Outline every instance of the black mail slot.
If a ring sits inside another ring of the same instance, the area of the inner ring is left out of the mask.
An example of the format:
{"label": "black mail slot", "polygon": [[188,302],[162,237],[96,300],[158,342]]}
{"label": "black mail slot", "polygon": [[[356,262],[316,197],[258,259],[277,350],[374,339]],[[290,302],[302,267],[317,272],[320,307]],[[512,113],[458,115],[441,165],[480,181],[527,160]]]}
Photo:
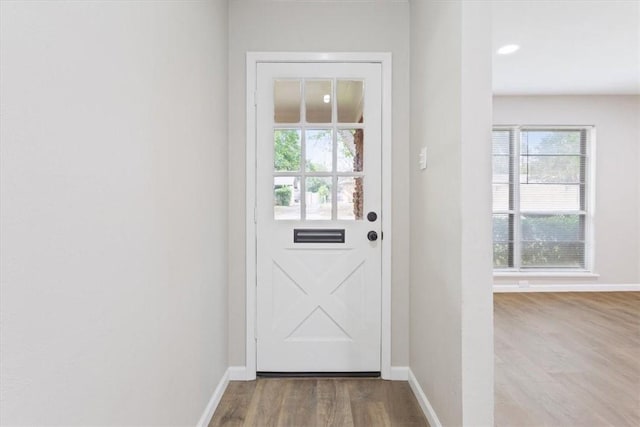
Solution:
{"label": "black mail slot", "polygon": [[294,229],[294,243],[345,243],[345,229]]}

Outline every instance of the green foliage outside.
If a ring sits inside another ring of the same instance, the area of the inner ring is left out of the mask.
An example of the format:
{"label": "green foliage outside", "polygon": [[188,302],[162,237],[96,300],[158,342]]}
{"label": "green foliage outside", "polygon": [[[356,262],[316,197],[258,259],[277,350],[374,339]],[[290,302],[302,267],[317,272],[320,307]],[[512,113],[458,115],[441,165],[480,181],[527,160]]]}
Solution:
{"label": "green foliage outside", "polygon": [[321,177],[308,177],[306,184],[306,191],[312,193],[318,193],[320,202],[322,203],[326,203],[330,194],[329,186],[327,183],[327,178]]}
{"label": "green foliage outside", "polygon": [[[274,131],[274,170],[282,172],[284,171],[295,172],[300,171],[301,159],[301,139],[299,131],[294,129],[282,129]],[[308,177],[306,183],[306,192],[318,193],[321,203],[327,202],[330,196],[330,185],[325,177]],[[289,206],[291,201],[292,193],[291,187],[286,186],[275,188],[275,194],[276,204],[280,206]],[[320,172],[324,171],[321,165],[308,161],[306,167],[308,172]],[[326,133],[331,131],[319,132],[313,135],[315,139],[326,138]],[[353,153],[350,152],[348,147],[343,147],[345,157],[352,157]]]}
{"label": "green foliage outside", "polygon": [[521,145],[521,154],[527,154],[531,155],[542,154],[559,154],[580,155],[582,151],[581,148],[581,136],[583,131],[579,130],[527,130],[522,132]]}
{"label": "green foliage outside", "polygon": [[533,242],[523,242],[521,261],[523,267],[573,267],[578,268],[584,266],[583,244],[579,242],[552,242],[537,241]]}
{"label": "green foliage outside", "polygon": [[[329,193],[327,182],[327,178],[323,177],[307,177],[306,186],[306,192],[317,193],[323,188]],[[314,172],[321,171],[319,166],[312,162],[307,162],[307,170],[310,172]]]}
{"label": "green foliage outside", "polygon": [[291,201],[292,192],[291,187],[287,186],[283,186],[275,189],[275,193],[276,205],[281,206],[289,206]]}
{"label": "green foliage outside", "polygon": [[526,183],[579,183],[584,181],[581,170],[582,161],[581,152],[581,131],[525,131],[523,135],[520,164],[521,182]]}
{"label": "green foliage outside", "polygon": [[274,142],[275,146],[274,155],[274,169],[277,171],[300,171],[300,166],[301,150],[300,135],[297,130],[288,129],[274,131]]}
{"label": "green foliage outside", "polygon": [[522,241],[521,257],[523,266],[565,267],[582,267],[584,263],[584,248],[580,215],[529,215],[521,217]]}
{"label": "green foliage outside", "polygon": [[580,240],[580,215],[534,215],[528,214],[521,217],[522,239],[526,241],[575,241]]}
{"label": "green foliage outside", "polygon": [[494,243],[493,248],[493,252],[494,268],[505,268],[512,267],[512,265],[509,265],[509,249],[508,251],[509,245],[506,243]]}
{"label": "green foliage outside", "polygon": [[326,203],[328,199],[330,193],[328,188],[326,185],[322,185],[318,190],[317,192],[320,198],[320,202],[322,203]]}
{"label": "green foliage outside", "polygon": [[[581,215],[522,215],[521,220],[521,266],[526,267],[574,267],[579,268],[584,266],[584,246],[582,232],[583,227]],[[494,234],[493,256],[495,268],[505,268],[512,267],[509,263],[508,221],[507,215],[494,215]]]}
{"label": "green foliage outside", "polygon": [[326,178],[318,177],[309,177],[307,178],[306,187],[306,191],[308,192],[317,193],[322,186],[327,187]]}

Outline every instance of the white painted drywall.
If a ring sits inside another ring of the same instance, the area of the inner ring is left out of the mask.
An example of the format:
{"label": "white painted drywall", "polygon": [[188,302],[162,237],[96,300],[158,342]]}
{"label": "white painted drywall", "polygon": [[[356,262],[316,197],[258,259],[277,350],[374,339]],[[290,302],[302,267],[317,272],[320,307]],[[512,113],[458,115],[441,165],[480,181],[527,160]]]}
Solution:
{"label": "white painted drywall", "polygon": [[1,346],[0,425],[196,425],[227,366],[226,284],[227,110],[227,5],[225,0],[196,1],[54,2],[45,1],[1,2],[0,86],[1,230]]}
{"label": "white painted drywall", "polygon": [[[640,153],[640,95],[622,96],[494,96],[494,124],[552,125],[594,125],[596,129],[596,167],[594,227],[595,235],[594,271],[600,277],[565,279],[556,277],[542,279],[526,278],[532,284],[571,284],[582,283],[605,284],[640,284],[640,171],[638,160]],[[495,278],[497,284],[517,284],[517,278]]]}
{"label": "white painted drywall", "polygon": [[408,280],[409,262],[408,253],[409,173],[409,6],[407,2],[328,2],[322,1],[296,2],[232,0],[230,4],[229,77],[229,201],[229,359],[231,365],[245,365],[245,231],[245,55],[247,51],[284,51],[337,52],[360,51],[393,52],[393,170],[392,313],[392,365],[407,366],[409,347],[408,324]]}
{"label": "white painted drywall", "polygon": [[491,118],[491,19],[489,2],[441,1],[416,1],[411,3],[411,156],[417,160],[421,147],[426,146],[429,158],[427,170],[420,170],[417,162],[411,162],[411,210],[410,367],[443,425],[493,426],[493,353],[491,275],[491,198],[489,181],[491,172],[490,138]]}

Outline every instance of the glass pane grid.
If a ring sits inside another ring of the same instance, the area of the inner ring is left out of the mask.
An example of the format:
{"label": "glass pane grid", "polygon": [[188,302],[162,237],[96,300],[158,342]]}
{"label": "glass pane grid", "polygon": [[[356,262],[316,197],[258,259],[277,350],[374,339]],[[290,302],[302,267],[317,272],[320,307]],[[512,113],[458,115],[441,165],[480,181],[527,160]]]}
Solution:
{"label": "glass pane grid", "polygon": [[[274,106],[275,113],[274,122],[274,219],[311,220],[362,220],[364,173],[364,123],[364,84],[363,80],[317,79],[284,79],[275,81]],[[293,113],[295,104],[299,114]]]}

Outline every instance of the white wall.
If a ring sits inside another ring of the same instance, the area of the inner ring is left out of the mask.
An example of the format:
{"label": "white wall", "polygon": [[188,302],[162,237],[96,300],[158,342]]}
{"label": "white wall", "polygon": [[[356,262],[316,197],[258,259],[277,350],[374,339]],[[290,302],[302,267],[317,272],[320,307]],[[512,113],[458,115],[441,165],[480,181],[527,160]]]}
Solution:
{"label": "white wall", "polygon": [[[595,236],[594,272],[601,275],[597,278],[567,279],[559,278],[537,279],[527,278],[530,283],[551,284],[583,283],[606,284],[640,284],[640,170],[638,161],[640,154],[640,96],[495,96],[494,101],[494,124],[595,125],[596,129],[596,203],[594,220]],[[518,279],[496,278],[496,284],[516,283]]]}
{"label": "white wall", "polygon": [[339,2],[313,1],[307,2],[230,0],[229,87],[229,166],[229,307],[230,365],[245,365],[245,124],[245,55],[247,51],[313,51],[330,52],[363,51],[393,52],[393,170],[392,311],[392,365],[408,365],[409,342],[408,337],[408,275],[409,267],[408,246],[409,176],[408,171],[409,123],[409,5],[405,2],[378,1],[374,2]]}
{"label": "white wall", "polygon": [[1,348],[0,425],[195,425],[227,366],[226,283],[226,124],[227,1],[200,1],[52,2],[47,1],[1,2],[0,64],[1,116]]}
{"label": "white wall", "polygon": [[411,7],[411,157],[416,160],[422,146],[428,147],[427,170],[418,170],[417,161],[411,161],[411,210],[410,367],[443,425],[452,426],[493,426],[493,357],[491,267],[491,159],[490,138],[491,116],[491,17],[488,2],[443,1],[413,1]]}

